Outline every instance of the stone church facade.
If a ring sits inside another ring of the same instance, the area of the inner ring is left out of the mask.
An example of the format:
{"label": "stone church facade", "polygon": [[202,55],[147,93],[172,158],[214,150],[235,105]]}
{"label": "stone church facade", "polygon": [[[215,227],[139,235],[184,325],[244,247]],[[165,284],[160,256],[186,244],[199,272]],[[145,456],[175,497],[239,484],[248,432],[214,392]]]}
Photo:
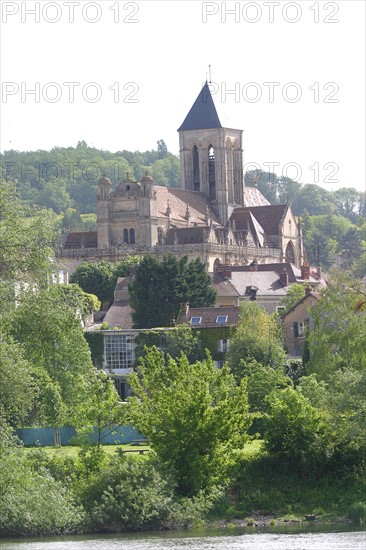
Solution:
{"label": "stone church facade", "polygon": [[97,232],[69,233],[62,256],[84,259],[119,259],[128,254],[154,253],[161,256],[169,252],[192,259],[198,256],[206,263],[208,271],[214,271],[216,264],[246,265],[254,260],[260,263],[268,263],[289,261],[299,267],[303,262],[303,247],[301,230],[288,204],[282,205],[271,205],[256,187],[244,186],[242,130],[226,128],[221,125],[209,88],[207,81],[179,129],[181,188],[168,188],[157,184],[148,173],[137,182],[128,177],[113,189],[110,179],[103,176],[98,183],[97,206]]}

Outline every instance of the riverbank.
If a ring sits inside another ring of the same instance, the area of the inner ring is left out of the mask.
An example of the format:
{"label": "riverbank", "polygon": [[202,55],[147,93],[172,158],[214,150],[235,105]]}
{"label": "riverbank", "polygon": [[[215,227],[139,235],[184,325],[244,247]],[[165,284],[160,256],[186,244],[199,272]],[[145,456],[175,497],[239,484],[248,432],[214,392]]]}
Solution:
{"label": "riverbank", "polygon": [[240,451],[227,472],[227,489],[212,486],[192,497],[178,496],[175,489],[175,478],[152,452],[142,455],[138,453],[127,453],[122,449],[110,454],[93,446],[73,452],[67,451],[25,450],[18,447],[10,448],[7,457],[7,471],[4,470],[4,487],[12,488],[3,491],[0,501],[0,536],[63,535],[82,533],[118,533],[160,531],[193,528],[247,529],[252,530],[298,527],[304,528],[354,522],[355,527],[366,520],[366,485],[364,472],[360,469],[354,471],[325,469],[307,472],[275,459],[260,450],[260,445],[251,448]]}

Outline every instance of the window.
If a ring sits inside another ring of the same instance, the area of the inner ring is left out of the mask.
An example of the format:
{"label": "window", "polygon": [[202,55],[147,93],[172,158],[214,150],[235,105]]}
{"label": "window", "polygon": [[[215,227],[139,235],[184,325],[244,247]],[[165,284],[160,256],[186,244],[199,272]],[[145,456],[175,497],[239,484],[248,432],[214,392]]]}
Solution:
{"label": "window", "polygon": [[128,243],[129,242],[129,238],[128,229],[124,229],[123,235],[123,239],[124,243]]}
{"label": "window", "polygon": [[202,317],[198,317],[199,316],[195,317],[191,317],[190,321],[191,325],[200,325],[202,321]]}
{"label": "window", "polygon": [[135,358],[134,348],[135,348],[133,337],[131,335],[115,334],[104,334],[104,352],[106,364],[108,369],[119,369],[132,368]]}
{"label": "window", "polygon": [[302,322],[294,322],[294,337],[296,338],[303,337],[304,335],[304,323]]}
{"label": "window", "polygon": [[130,243],[133,244],[135,243],[135,231],[132,227],[130,230]]}
{"label": "window", "polygon": [[226,315],[221,315],[217,316],[216,320],[216,324],[226,324],[228,320],[228,316]]}
{"label": "window", "polygon": [[226,339],[222,339],[218,340],[218,351],[224,353],[225,353],[229,350],[230,346],[230,339],[228,338]]}

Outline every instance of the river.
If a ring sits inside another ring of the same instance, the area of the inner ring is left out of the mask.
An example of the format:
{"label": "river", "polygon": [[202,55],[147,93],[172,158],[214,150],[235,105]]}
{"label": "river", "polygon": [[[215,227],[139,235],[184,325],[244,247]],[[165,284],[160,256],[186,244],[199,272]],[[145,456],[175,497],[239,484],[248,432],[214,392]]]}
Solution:
{"label": "river", "polygon": [[89,535],[49,539],[24,539],[0,540],[0,550],[223,550],[366,550],[366,532],[352,526],[348,531],[346,527],[314,527],[310,529],[302,529],[290,527],[284,532],[279,532],[269,529],[261,532],[241,529],[211,530],[155,533],[150,534],[108,535]]}

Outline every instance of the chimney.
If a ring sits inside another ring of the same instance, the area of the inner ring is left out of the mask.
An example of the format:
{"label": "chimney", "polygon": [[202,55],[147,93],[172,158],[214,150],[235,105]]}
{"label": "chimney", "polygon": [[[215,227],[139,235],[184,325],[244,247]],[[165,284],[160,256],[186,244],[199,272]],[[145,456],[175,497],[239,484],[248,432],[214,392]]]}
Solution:
{"label": "chimney", "polygon": [[249,264],[250,271],[255,272],[253,271],[258,271],[258,263],[256,259],[255,260],[254,259],[250,265]]}
{"label": "chimney", "polygon": [[281,283],[285,286],[288,286],[289,281],[289,277],[287,272],[285,268],[282,273],[280,275],[280,279]]}
{"label": "chimney", "polygon": [[189,303],[181,303],[181,311],[183,315],[183,316],[187,317],[189,312]]}
{"label": "chimney", "polygon": [[309,280],[310,276],[310,267],[305,261],[304,263],[301,267],[301,275],[303,280]]}

